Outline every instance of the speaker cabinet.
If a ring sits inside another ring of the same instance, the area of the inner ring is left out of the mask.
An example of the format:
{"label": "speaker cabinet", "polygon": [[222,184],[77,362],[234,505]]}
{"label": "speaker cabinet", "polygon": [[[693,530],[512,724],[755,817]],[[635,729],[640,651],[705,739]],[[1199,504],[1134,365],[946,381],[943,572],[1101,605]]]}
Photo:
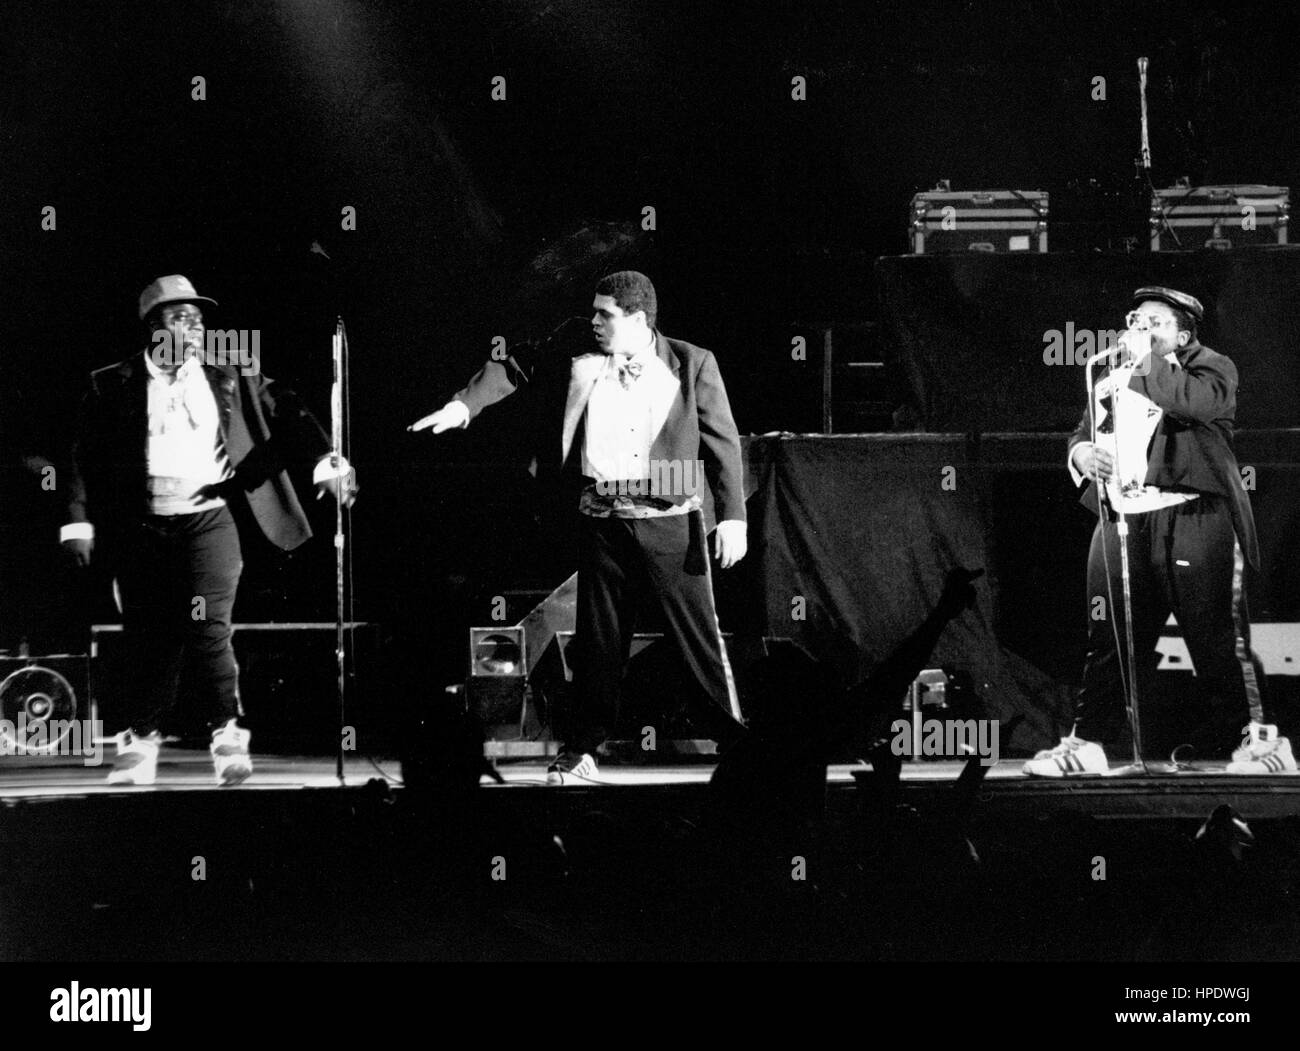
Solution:
{"label": "speaker cabinet", "polygon": [[92,753],[95,737],[102,733],[87,687],[88,656],[79,652],[20,657],[0,655],[0,761],[74,755],[83,756]]}

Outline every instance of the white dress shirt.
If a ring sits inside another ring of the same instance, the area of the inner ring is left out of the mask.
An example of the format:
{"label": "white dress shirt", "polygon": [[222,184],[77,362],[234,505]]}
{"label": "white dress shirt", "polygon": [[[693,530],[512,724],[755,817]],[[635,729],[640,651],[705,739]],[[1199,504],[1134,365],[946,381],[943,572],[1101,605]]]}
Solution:
{"label": "white dress shirt", "polygon": [[[219,406],[200,362],[192,357],[173,374],[165,373],[146,353],[145,360],[149,375],[147,390],[148,441],[147,448],[147,478],[150,513],[162,515],[194,514],[226,505],[221,497],[195,498],[200,488],[228,480],[235,474],[220,434]],[[340,456],[337,468],[328,455],[317,461],[312,480],[318,485],[348,474],[351,468],[346,458]],[[60,526],[60,542],[78,539],[93,539],[96,533],[91,522],[75,522]]]}
{"label": "white dress shirt", "polygon": [[[1166,490],[1146,484],[1150,443],[1163,418],[1163,409],[1129,385],[1136,368],[1135,362],[1130,361],[1108,372],[1094,387],[1093,418],[1096,422],[1097,445],[1111,453],[1115,460],[1115,471],[1106,484],[1107,499],[1112,507],[1121,507],[1125,514],[1142,513],[1179,504],[1197,498],[1197,493]],[[1087,480],[1074,465],[1074,452],[1092,442],[1084,442],[1075,446],[1069,453],[1069,471],[1077,487]],[[1165,359],[1177,368],[1176,354],[1165,354]]]}
{"label": "white dress shirt", "polygon": [[[670,475],[665,466],[653,463],[650,451],[680,390],[680,382],[656,353],[654,341],[632,356],[608,355],[587,400],[582,463],[583,473],[597,483],[584,494],[579,510],[586,515],[641,518],[684,514],[703,505],[699,492],[679,504],[672,501],[674,493],[660,493],[654,487]],[[677,465],[676,480],[686,476],[704,484],[703,473],[691,465]],[[640,372],[634,379],[624,375],[628,364]]]}
{"label": "white dress shirt", "polygon": [[199,490],[232,477],[234,473],[220,436],[218,404],[200,362],[192,357],[173,374],[164,373],[146,354],[146,364],[149,371],[147,469],[151,513],[161,515],[191,514],[223,506],[225,501],[219,497],[197,498]]}

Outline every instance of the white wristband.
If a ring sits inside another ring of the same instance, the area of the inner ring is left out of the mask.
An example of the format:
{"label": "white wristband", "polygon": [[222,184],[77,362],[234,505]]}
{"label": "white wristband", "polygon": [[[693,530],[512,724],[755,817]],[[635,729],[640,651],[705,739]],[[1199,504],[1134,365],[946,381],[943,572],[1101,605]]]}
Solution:
{"label": "white wristband", "polygon": [[72,540],[94,540],[94,525],[89,522],[78,522],[64,525],[60,528],[60,543]]}

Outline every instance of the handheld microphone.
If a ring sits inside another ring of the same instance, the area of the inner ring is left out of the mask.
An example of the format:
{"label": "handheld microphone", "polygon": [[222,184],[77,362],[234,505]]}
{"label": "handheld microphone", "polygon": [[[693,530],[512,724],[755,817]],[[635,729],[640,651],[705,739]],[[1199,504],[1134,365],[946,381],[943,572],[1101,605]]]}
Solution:
{"label": "handheld microphone", "polygon": [[1149,336],[1145,329],[1129,329],[1119,336],[1114,344],[1098,352],[1087,359],[1085,363],[1088,368],[1102,360],[1117,355],[1126,355],[1130,358],[1137,356],[1130,342],[1131,337],[1142,337]]}
{"label": "handheld microphone", "polygon": [[1121,344],[1117,343],[1087,358],[1084,366],[1089,367],[1104,359],[1108,358],[1121,352]]}

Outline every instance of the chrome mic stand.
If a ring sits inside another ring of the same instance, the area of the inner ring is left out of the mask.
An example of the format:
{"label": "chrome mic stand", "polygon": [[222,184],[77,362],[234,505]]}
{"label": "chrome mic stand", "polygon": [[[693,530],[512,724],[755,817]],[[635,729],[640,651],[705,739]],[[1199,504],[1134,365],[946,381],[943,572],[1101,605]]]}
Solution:
{"label": "chrome mic stand", "polygon": [[339,316],[332,344],[333,380],[331,391],[331,446],[330,463],[335,472],[336,492],[335,506],[336,512],[334,543],[336,555],[336,643],[338,728],[336,774],[340,784],[345,784],[344,763],[344,747],[346,728],[346,656],[344,635],[347,618],[346,598],[344,508],[346,472],[341,468],[345,458],[344,444],[345,390],[347,343],[343,319]]}
{"label": "chrome mic stand", "polygon": [[[1131,584],[1127,518],[1124,512],[1119,457],[1119,392],[1114,385],[1115,366],[1107,373],[1112,382],[1111,403],[1111,431],[1114,436],[1115,462],[1113,475],[1120,497],[1113,501],[1108,487],[1095,475],[1093,481],[1098,488],[1099,512],[1103,531],[1102,552],[1105,560],[1104,518],[1108,503],[1114,512],[1120,551],[1125,652],[1123,656],[1125,670],[1122,674],[1125,688],[1126,704],[1132,739],[1133,759],[1131,766],[1115,771],[1115,776],[1149,773],[1142,752],[1136,667],[1132,620]],[[1098,426],[1094,392],[1093,369],[1100,358],[1107,357],[1115,359],[1123,345],[1122,341],[1106,355],[1098,355],[1088,363],[1086,372],[1091,438],[1094,449],[1098,447]],[[1113,625],[1114,608],[1113,597],[1109,589],[1110,573],[1107,565],[1109,614]]]}
{"label": "chrome mic stand", "polygon": [[1148,58],[1139,56],[1137,63],[1139,75],[1141,133],[1140,162],[1141,168],[1147,173],[1148,183],[1150,179],[1151,159],[1146,91],[1147,87],[1147,76]]}

